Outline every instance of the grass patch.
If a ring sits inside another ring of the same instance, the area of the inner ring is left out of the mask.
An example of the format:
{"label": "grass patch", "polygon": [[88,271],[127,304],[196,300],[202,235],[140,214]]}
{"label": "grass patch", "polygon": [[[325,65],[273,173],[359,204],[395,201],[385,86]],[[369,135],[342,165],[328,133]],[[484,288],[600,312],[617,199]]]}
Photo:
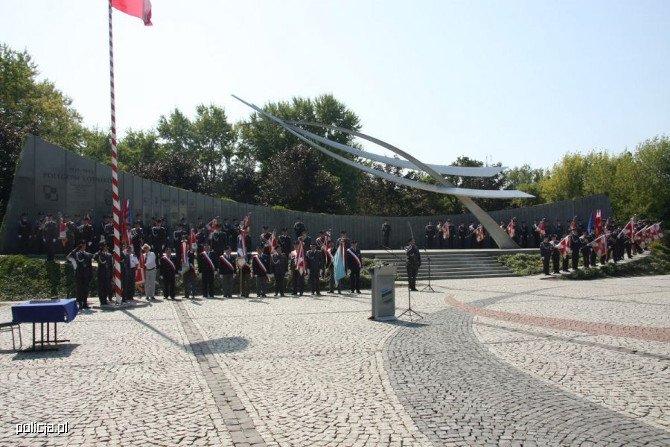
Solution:
{"label": "grass patch", "polygon": [[543,268],[541,259],[539,253],[536,255],[531,255],[523,253],[517,253],[519,254],[508,255],[504,255],[497,257],[498,261],[514,273],[520,276],[536,275],[543,272]]}

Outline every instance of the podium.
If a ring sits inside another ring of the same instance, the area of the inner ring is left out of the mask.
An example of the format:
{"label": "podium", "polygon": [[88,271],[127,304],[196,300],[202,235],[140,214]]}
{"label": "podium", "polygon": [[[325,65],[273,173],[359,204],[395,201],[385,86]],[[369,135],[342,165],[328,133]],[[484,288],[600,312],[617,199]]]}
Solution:
{"label": "podium", "polygon": [[395,282],[397,267],[390,265],[374,267],[372,277],[372,319],[382,321],[389,321],[396,320],[395,311]]}

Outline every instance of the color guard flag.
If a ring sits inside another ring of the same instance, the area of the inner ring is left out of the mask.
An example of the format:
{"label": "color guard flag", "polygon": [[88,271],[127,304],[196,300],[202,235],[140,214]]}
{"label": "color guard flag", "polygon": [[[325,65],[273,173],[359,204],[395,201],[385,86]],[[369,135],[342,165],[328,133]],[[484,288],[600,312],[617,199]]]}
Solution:
{"label": "color guard flag", "polygon": [[337,282],[346,276],[345,261],[345,248],[344,243],[342,240],[338,248],[333,260],[334,272],[334,280]]}
{"label": "color guard flag", "polygon": [[559,242],[558,245],[559,250],[560,254],[564,257],[568,257],[572,255],[571,242],[570,235],[568,235]]}
{"label": "color guard flag", "polygon": [[594,228],[594,217],[592,211],[589,216],[589,220],[587,226],[587,234],[591,234]]}
{"label": "color guard flag", "polygon": [[601,257],[606,255],[608,250],[607,247],[607,238],[605,234],[604,234],[600,236],[593,242],[593,249],[596,254]]}
{"label": "color guard flag", "polygon": [[143,20],[145,26],[152,26],[151,18],[152,14],[151,0],[112,0],[112,7],[131,16],[137,17]]}
{"label": "color guard flag", "polygon": [[602,213],[600,209],[599,208],[596,212],[595,217],[595,224],[596,236],[599,236],[598,237],[602,234],[603,230],[602,225]]}

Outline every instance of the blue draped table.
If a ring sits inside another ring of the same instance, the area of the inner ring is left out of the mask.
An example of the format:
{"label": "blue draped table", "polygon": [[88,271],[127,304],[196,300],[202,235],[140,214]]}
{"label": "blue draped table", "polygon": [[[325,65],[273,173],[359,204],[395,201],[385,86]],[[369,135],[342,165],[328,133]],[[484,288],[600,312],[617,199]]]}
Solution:
{"label": "blue draped table", "polygon": [[[20,303],[12,306],[12,311],[13,321],[17,323],[32,323],[33,327],[33,345],[32,350],[36,349],[36,324],[40,323],[40,338],[37,342],[41,345],[41,349],[57,349],[57,343],[69,341],[64,339],[59,340],[57,336],[57,323],[68,323],[74,320],[78,311],[77,305],[75,299],[59,299],[57,300],[37,300]],[[54,338],[50,339],[50,323],[54,323]],[[46,341],[44,338],[44,323],[47,323],[47,336]],[[48,344],[54,342],[56,347],[44,346],[45,341]]]}

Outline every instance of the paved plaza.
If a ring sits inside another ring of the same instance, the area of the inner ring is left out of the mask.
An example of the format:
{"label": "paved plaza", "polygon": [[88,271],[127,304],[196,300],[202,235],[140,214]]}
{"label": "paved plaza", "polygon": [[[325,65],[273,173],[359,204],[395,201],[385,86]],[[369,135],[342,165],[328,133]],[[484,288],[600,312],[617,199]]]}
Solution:
{"label": "paved plaza", "polygon": [[[438,281],[432,284],[436,292],[412,293],[412,305],[425,319],[390,323],[370,321],[370,294],[250,299],[221,299],[144,302],[114,310],[92,309],[59,328],[59,335],[72,340],[57,352],[11,353],[11,337],[3,332],[0,345],[0,445],[50,445],[423,446],[670,445],[670,276],[622,278],[580,282],[536,277]],[[16,423],[68,423],[68,434],[16,434]],[[407,306],[407,290],[399,287],[395,298],[399,312]],[[0,322],[11,319],[10,305],[1,305]],[[31,336],[28,325],[23,325],[24,346]]]}

